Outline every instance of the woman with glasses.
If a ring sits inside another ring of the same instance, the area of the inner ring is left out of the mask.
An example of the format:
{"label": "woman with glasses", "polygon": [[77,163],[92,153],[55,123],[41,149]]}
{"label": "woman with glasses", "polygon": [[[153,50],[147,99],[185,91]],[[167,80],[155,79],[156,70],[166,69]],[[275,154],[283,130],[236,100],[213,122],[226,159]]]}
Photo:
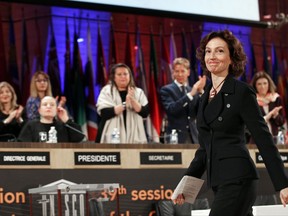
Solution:
{"label": "woman with glasses", "polygon": [[[36,71],[32,77],[30,85],[30,96],[26,102],[27,118],[30,120],[39,118],[39,114],[38,110],[40,105],[40,100],[46,96],[52,96],[52,89],[51,84],[49,79],[49,75],[42,71]],[[61,97],[59,104],[59,105],[64,106],[64,105],[66,101],[65,97]]]}
{"label": "woman with glasses", "polygon": [[149,114],[148,101],[144,92],[142,89],[136,87],[134,81],[131,69],[125,64],[119,63],[112,66],[110,73],[109,83],[103,87],[98,98],[97,105],[97,111],[101,118],[100,124],[98,129],[98,133],[96,138],[96,142],[105,143],[110,143],[111,141],[110,136],[113,130],[117,128],[120,136],[119,138],[121,143],[147,143],[147,138],[145,132],[143,121]]}

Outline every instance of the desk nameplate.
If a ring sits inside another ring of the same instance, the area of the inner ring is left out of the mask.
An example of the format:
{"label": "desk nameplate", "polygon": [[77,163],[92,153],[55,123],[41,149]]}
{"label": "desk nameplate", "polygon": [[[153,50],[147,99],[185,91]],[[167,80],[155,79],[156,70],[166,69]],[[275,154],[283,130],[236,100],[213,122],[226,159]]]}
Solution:
{"label": "desk nameplate", "polygon": [[74,152],[74,164],[77,165],[119,165],[121,164],[120,153],[121,152]]}
{"label": "desk nameplate", "polygon": [[0,153],[0,165],[27,165],[34,166],[45,165],[50,165],[50,153],[48,152],[42,152],[36,151],[38,152],[18,151],[20,152],[13,151],[15,152],[9,151],[3,151],[1,152]]}

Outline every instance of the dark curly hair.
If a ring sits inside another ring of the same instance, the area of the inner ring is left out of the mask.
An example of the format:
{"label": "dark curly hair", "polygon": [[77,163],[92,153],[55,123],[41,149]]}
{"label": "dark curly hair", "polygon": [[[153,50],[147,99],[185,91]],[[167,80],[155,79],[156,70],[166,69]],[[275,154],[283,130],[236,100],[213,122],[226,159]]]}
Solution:
{"label": "dark curly hair", "polygon": [[204,73],[210,76],[210,74],[206,66],[205,61],[205,52],[206,46],[209,41],[214,38],[220,38],[226,42],[227,43],[230,54],[231,63],[229,66],[229,74],[231,74],[235,77],[239,77],[243,74],[245,70],[245,66],[247,59],[245,52],[241,43],[231,32],[227,30],[223,30],[223,31],[212,32],[207,35],[201,40],[200,45],[197,49],[196,54],[197,59],[199,60]]}

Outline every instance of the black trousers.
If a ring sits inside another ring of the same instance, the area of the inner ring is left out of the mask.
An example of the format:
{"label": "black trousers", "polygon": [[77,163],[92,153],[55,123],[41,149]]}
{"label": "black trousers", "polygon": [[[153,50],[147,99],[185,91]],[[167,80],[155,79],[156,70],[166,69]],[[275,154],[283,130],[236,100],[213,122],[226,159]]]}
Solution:
{"label": "black trousers", "polygon": [[211,209],[209,216],[253,216],[252,207],[256,199],[256,184],[257,180],[251,179],[242,179],[244,180],[239,180],[225,184],[217,186],[212,188],[215,196],[212,204]]}

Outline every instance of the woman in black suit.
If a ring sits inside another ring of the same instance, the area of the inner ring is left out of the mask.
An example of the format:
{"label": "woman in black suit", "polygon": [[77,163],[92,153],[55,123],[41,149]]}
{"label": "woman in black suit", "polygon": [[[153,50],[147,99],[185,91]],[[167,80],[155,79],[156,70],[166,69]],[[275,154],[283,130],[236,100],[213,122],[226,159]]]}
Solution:
{"label": "woman in black suit", "polygon": [[[250,132],[262,156],[276,190],[280,192],[280,199],[284,206],[288,201],[288,179],[284,170],[284,166],[279,154],[278,150],[274,144],[273,139],[257,103],[255,91],[247,84],[235,79],[244,72],[246,57],[242,46],[238,39],[228,30],[213,32],[205,36],[201,41],[200,46],[197,50],[197,58],[200,60],[202,68],[210,76],[211,81],[205,88],[205,92],[201,98],[197,118],[197,126],[199,133],[199,141],[200,147],[196,152],[195,156],[185,174],[199,178],[207,171],[207,180],[214,193],[214,198],[209,216],[252,216],[252,206],[256,198],[256,186],[258,175],[253,161],[250,156],[245,144],[245,139],[244,130],[246,125]],[[183,193],[174,200],[175,203],[182,204],[185,200]]]}

